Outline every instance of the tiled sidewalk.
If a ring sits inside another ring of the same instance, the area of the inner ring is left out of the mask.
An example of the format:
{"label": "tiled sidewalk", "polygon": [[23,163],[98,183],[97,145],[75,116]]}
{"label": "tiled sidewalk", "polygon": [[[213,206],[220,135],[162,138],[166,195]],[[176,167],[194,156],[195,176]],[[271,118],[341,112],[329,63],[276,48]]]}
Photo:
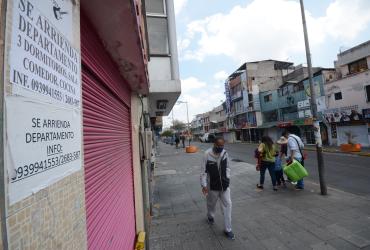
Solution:
{"label": "tiled sidewalk", "polygon": [[363,197],[332,189],[328,189],[329,196],[319,196],[319,187],[313,183],[306,182],[306,189],[302,191],[294,191],[291,186],[274,193],[270,187],[270,181],[268,173],[264,192],[257,191],[255,187],[259,177],[253,165],[245,163],[232,163],[231,191],[233,206],[233,230],[236,235],[236,241],[230,241],[223,236],[223,220],[219,210],[216,219],[216,224],[212,226],[207,225],[205,218],[206,210],[205,200],[200,191],[199,176],[201,157],[201,153],[191,154],[185,154],[181,148],[177,150],[168,145],[160,144],[161,154],[157,159],[157,163],[155,171],[155,206],[150,235],[150,249],[187,249],[191,250],[200,249],[300,249],[370,249],[370,200]]}

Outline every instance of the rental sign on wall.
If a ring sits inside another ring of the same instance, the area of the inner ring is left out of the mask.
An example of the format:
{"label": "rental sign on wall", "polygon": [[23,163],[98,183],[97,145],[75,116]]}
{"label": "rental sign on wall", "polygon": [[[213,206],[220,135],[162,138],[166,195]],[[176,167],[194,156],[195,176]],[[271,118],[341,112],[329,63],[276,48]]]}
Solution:
{"label": "rental sign on wall", "polygon": [[79,13],[72,1],[58,0],[17,0],[8,2],[6,34],[5,97],[6,139],[5,163],[7,172],[9,201],[12,204],[46,187],[72,173],[81,169],[81,71],[79,35]]}

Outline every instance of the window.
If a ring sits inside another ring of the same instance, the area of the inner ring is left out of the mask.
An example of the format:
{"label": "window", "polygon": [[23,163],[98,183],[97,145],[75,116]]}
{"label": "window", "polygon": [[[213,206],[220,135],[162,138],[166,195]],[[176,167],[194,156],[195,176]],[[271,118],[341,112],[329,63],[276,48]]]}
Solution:
{"label": "window", "polygon": [[368,69],[367,61],[366,58],[363,58],[363,59],[353,62],[349,64],[348,65],[349,70],[349,74],[353,74],[358,73],[364,71]]}
{"label": "window", "polygon": [[165,9],[164,0],[146,0],[145,3],[145,5],[147,12],[155,14],[165,14]]}
{"label": "window", "polygon": [[334,94],[335,101],[336,100],[341,100],[342,98],[342,93],[340,92],[338,92]]}
{"label": "window", "polygon": [[267,94],[269,95],[264,96],[264,102],[271,102],[272,100],[272,94]]}
{"label": "window", "polygon": [[370,85],[366,85],[368,86],[365,86],[366,95],[367,99],[367,102],[370,102]]}
{"label": "window", "polygon": [[169,53],[167,25],[167,18],[149,17],[147,19],[148,27],[149,45],[151,54],[164,55],[168,55]]}
{"label": "window", "polygon": [[296,84],[293,86],[293,93],[298,92],[304,90],[304,83],[302,82],[300,82]]}
{"label": "window", "polygon": [[234,103],[235,108],[235,112],[238,113],[243,112],[243,104],[242,100],[238,101]]}
{"label": "window", "polygon": [[293,93],[293,86],[289,85],[290,86],[285,86],[279,89],[278,88],[278,92],[279,96],[286,96],[290,94],[292,91]]}

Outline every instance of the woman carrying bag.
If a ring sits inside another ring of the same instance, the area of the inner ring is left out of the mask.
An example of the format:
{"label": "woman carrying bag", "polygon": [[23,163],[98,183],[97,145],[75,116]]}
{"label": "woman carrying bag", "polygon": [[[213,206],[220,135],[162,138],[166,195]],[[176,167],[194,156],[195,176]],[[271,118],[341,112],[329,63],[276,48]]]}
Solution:
{"label": "woman carrying bag", "polygon": [[265,174],[266,170],[268,170],[270,175],[274,191],[277,191],[275,171],[275,158],[276,152],[277,154],[276,148],[272,140],[269,136],[263,136],[261,141],[262,141],[258,148],[258,153],[259,151],[261,159],[260,170],[260,182],[261,183],[257,184],[257,188],[261,190],[265,187],[263,187],[265,179]]}

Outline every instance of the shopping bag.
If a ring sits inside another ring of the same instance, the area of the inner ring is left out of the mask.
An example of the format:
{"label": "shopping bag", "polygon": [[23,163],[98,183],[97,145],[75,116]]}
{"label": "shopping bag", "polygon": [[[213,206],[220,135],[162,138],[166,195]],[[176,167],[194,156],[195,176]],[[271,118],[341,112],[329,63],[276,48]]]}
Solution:
{"label": "shopping bag", "polygon": [[308,172],[307,171],[300,163],[294,159],[292,163],[288,165],[284,165],[283,171],[291,181],[295,182],[308,176]]}

